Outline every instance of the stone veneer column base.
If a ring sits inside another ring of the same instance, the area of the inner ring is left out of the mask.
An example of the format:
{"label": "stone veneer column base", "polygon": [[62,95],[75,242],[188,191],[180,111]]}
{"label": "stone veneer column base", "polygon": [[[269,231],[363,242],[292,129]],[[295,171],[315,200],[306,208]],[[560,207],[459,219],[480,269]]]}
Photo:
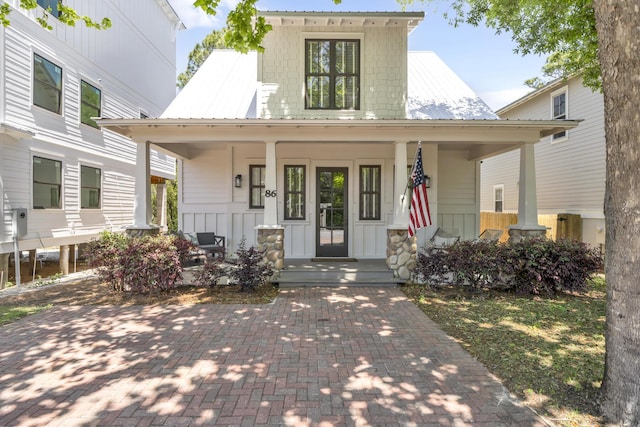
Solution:
{"label": "stone veneer column base", "polygon": [[407,228],[397,229],[387,228],[387,255],[386,260],[388,268],[392,270],[394,278],[409,280],[416,265],[417,244],[415,236],[410,238],[408,236],[408,232]]}
{"label": "stone veneer column base", "polygon": [[513,225],[508,228],[509,240],[513,242],[519,242],[527,238],[545,236],[547,229],[545,226],[531,226]]}
{"label": "stone veneer column base", "polygon": [[257,226],[257,236],[258,250],[265,251],[264,259],[272,265],[274,269],[281,270],[284,266],[285,251],[284,248],[284,227],[265,226],[267,227]]}

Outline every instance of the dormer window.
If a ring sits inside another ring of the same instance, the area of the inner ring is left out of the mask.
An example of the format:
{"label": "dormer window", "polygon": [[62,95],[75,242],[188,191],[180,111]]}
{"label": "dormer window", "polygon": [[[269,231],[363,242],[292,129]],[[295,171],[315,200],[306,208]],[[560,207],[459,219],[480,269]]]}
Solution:
{"label": "dormer window", "polygon": [[351,110],[356,110],[360,108],[359,102],[360,86],[360,40],[324,40],[310,39],[305,41],[306,109]]}

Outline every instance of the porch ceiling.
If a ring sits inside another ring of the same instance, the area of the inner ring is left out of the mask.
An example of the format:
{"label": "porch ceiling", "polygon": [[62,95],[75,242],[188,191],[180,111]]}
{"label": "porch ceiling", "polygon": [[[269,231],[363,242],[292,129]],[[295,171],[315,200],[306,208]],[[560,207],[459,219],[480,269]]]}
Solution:
{"label": "porch ceiling", "polygon": [[480,160],[516,148],[525,143],[534,143],[547,136],[576,127],[580,121],[574,120],[360,120],[303,120],[281,119],[111,119],[103,118],[96,121],[101,127],[129,137],[137,142],[150,142],[162,150],[181,157],[188,158],[203,145],[219,142],[247,142],[346,143],[390,143],[396,141],[419,141],[438,144],[441,149],[465,149],[469,151],[469,160]]}

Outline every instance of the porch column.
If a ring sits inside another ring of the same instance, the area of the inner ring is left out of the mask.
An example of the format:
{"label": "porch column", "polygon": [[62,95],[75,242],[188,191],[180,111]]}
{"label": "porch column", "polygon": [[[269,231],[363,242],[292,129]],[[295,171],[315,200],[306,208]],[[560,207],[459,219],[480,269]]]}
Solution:
{"label": "porch column", "polygon": [[393,224],[395,228],[408,228],[408,223],[409,215],[408,211],[409,205],[409,195],[406,190],[407,186],[407,144],[406,140],[401,142],[395,142],[395,180],[394,203],[394,215]]}
{"label": "porch column", "polygon": [[158,225],[162,230],[166,230],[167,226],[167,189],[166,182],[156,184],[156,212]]}
{"label": "porch column", "polygon": [[9,267],[9,258],[10,254],[8,253],[4,253],[0,254],[0,289],[4,288],[7,281],[8,281]]}
{"label": "porch column", "polygon": [[387,243],[386,260],[388,268],[392,270],[394,278],[405,280],[411,279],[411,271],[415,268],[416,252],[416,237],[408,238],[409,208],[410,202],[407,187],[407,141],[397,141],[394,143],[395,149],[395,174],[394,178],[395,182],[394,193],[394,213],[393,224],[387,228]]}
{"label": "porch column", "polygon": [[59,248],[59,271],[64,275],[68,275],[69,273],[70,245],[61,245]]}
{"label": "porch column", "polygon": [[150,142],[146,141],[136,141],[135,186],[134,213],[134,224],[127,228],[127,234],[134,236],[140,236],[146,234],[158,234],[159,228],[151,225],[151,200],[150,167]]}
{"label": "porch column", "polygon": [[527,237],[531,237],[542,236],[546,234],[546,227],[538,224],[535,164],[535,148],[533,143],[529,143],[520,148],[520,170],[519,193],[518,218],[518,223],[509,227],[509,235],[511,240],[520,240]]}
{"label": "porch column", "polygon": [[278,224],[277,202],[278,204],[277,179],[276,141],[266,141],[265,170],[265,190],[264,213],[263,224],[257,227],[257,236],[258,250],[264,251],[264,260],[270,263],[275,269],[279,270],[284,267],[284,228]]}

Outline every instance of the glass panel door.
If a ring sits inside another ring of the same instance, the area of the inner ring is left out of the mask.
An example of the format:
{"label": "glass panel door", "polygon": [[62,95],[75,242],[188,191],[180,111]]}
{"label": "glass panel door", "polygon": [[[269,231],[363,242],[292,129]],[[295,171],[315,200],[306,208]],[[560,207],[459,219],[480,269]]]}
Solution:
{"label": "glass panel door", "polygon": [[347,190],[348,168],[317,168],[317,175],[316,190],[317,195],[316,252],[317,257],[348,257],[348,209]]}

